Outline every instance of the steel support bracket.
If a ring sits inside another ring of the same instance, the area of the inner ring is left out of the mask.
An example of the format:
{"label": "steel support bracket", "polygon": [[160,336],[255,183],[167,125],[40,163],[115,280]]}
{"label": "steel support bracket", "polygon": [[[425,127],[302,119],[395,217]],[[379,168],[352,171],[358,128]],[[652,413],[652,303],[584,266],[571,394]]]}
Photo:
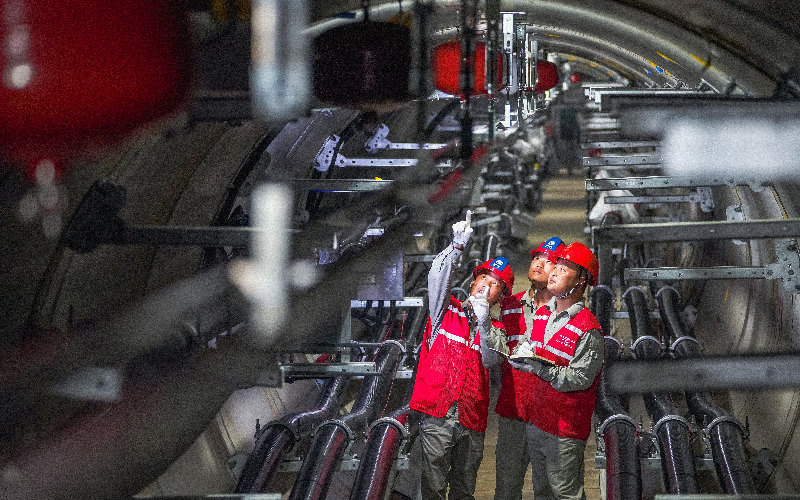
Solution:
{"label": "steel support bracket", "polygon": [[638,155],[621,155],[594,157],[583,157],[583,166],[587,167],[624,166],[653,165],[661,165],[663,156],[654,154]]}
{"label": "steel support bracket", "polygon": [[667,281],[684,280],[735,279],[748,279],[757,278],[762,279],[781,280],[786,291],[792,293],[800,293],[800,256],[793,241],[779,242],[776,246],[777,261],[762,267],[748,267],[724,266],[701,268],[629,268],[624,271],[626,280],[640,281],[655,280],[663,280]]}
{"label": "steel support bracket", "polygon": [[383,189],[391,185],[395,181],[391,180],[363,179],[295,179],[291,182],[296,188],[303,189],[314,192],[343,193],[373,191]]}
{"label": "steel support bracket", "polygon": [[580,144],[581,149],[612,149],[633,148],[656,147],[660,146],[660,141],[652,140],[637,140],[635,141],[606,141],[584,142]]}
{"label": "steel support bracket", "polygon": [[642,242],[665,242],[715,240],[748,239],[793,238],[800,237],[800,217],[790,219],[761,219],[745,221],[719,221],[639,224],[623,224],[597,227],[593,229],[594,240],[599,244]]}
{"label": "steel support bracket", "polygon": [[710,187],[697,187],[695,192],[685,195],[635,196],[606,196],[604,200],[608,204],[626,204],[630,203],[647,204],[678,203],[699,203],[700,207],[703,212],[711,212],[714,206]]}
{"label": "steel support bracket", "polygon": [[598,179],[586,179],[586,191],[630,190],[637,189],[684,188],[726,186],[734,186],[745,185],[755,192],[760,192],[772,185],[770,181],[760,181],[754,178],[739,178],[741,177],[703,179],[683,177],[649,176],[645,177],[610,178]]}
{"label": "steel support bracket", "polygon": [[[315,157],[314,166],[316,170],[325,172],[334,164],[339,167],[412,167],[418,165],[418,159],[414,158],[348,158],[336,151],[336,145],[340,142],[340,137],[335,134],[331,134],[325,141]],[[448,168],[452,166],[451,160],[445,159],[438,162],[437,166]]]}
{"label": "steel support bracket", "polygon": [[375,133],[365,144],[365,149],[371,153],[376,153],[387,149],[402,150],[415,150],[420,149],[431,150],[442,149],[448,145],[445,143],[424,143],[420,145],[419,143],[397,143],[388,140],[389,128],[386,124],[380,124]]}

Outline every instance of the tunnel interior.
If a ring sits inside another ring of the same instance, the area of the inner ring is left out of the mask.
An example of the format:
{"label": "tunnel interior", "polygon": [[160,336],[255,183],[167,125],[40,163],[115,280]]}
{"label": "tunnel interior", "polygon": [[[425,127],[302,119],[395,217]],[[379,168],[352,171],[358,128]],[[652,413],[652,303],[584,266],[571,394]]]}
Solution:
{"label": "tunnel interior", "polygon": [[599,472],[598,498],[653,498],[659,494],[797,494],[800,440],[794,435],[800,415],[796,356],[800,252],[796,164],[800,16],[789,3],[737,0],[655,2],[650,0],[422,1],[197,0],[173,3],[151,0],[147,9],[65,1],[60,8],[18,0],[3,2],[4,81],[0,93],[0,216],[1,404],[0,488],[3,498],[165,498],[182,495],[269,493],[297,498],[416,498],[419,479],[415,413],[407,408],[426,317],[426,275],[434,254],[451,242],[450,226],[472,210],[476,229],[453,284],[452,295],[465,299],[475,265],[501,254],[523,270],[529,250],[555,231],[590,245],[600,260],[600,282],[589,292],[589,305],[604,327],[606,363],[592,432],[593,456],[586,466]]}

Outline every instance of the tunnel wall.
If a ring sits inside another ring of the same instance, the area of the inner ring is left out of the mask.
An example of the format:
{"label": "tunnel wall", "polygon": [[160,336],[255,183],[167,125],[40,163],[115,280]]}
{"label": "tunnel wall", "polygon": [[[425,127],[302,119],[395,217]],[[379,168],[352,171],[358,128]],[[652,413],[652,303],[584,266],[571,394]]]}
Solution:
{"label": "tunnel wall", "polygon": [[[785,352],[796,348],[800,339],[800,300],[796,295],[786,292],[780,280],[705,281],[695,332],[707,354],[727,354],[765,352]],[[781,463],[773,478],[773,487],[779,492],[796,492],[800,490],[797,473],[800,469],[800,438],[796,431],[800,410],[800,393],[795,390],[769,390],[765,391],[733,391],[727,394],[731,412],[743,422],[747,418],[750,425],[750,445],[756,449],[767,447],[780,458]],[[717,193],[716,208],[724,219],[726,206],[741,204],[746,219],[797,217],[799,192],[796,186],[782,185],[756,193],[745,187],[721,190]],[[722,244],[706,265],[762,266],[775,261],[774,244],[779,240],[752,240],[738,245],[733,243]]]}

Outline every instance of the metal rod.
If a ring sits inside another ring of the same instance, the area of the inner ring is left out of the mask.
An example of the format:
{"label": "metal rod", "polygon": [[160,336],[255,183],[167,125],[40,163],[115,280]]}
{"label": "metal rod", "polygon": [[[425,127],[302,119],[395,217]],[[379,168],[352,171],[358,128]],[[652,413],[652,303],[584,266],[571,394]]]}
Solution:
{"label": "metal rod", "polygon": [[793,238],[800,235],[800,218],[790,219],[765,219],[745,221],[726,221],[638,224],[626,224],[594,228],[594,237],[597,242],[609,243],[652,242],[741,239]]}
{"label": "metal rod", "polygon": [[771,181],[759,181],[755,179],[720,178],[702,179],[683,177],[651,176],[647,177],[608,178],[600,179],[586,179],[586,191],[603,191],[621,189],[646,189],[669,188],[682,188],[741,185],[750,185],[756,187],[765,187],[771,185]]}

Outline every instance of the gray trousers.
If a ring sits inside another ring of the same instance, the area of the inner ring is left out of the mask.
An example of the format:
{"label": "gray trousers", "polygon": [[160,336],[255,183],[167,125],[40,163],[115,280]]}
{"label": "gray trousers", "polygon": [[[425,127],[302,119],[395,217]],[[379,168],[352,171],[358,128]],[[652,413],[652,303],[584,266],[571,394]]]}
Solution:
{"label": "gray trousers", "polygon": [[528,450],[532,466],[532,481],[535,500],[585,500],[584,483],[584,453],[586,441],[556,436],[543,431],[531,423],[527,423],[526,427]]}
{"label": "gray trousers", "polygon": [[524,483],[524,479],[529,463],[528,452],[526,440],[526,423],[521,420],[507,418],[498,416],[498,428],[497,445],[495,450],[496,462],[496,486],[494,500],[521,500]]}
{"label": "gray trousers", "polygon": [[[485,433],[477,432],[463,426],[458,419],[457,403],[454,403],[444,417],[424,416],[419,425],[423,459],[421,487],[423,500],[448,498],[451,500],[474,499],[477,475],[483,454]],[[449,495],[446,493],[449,484]]]}

